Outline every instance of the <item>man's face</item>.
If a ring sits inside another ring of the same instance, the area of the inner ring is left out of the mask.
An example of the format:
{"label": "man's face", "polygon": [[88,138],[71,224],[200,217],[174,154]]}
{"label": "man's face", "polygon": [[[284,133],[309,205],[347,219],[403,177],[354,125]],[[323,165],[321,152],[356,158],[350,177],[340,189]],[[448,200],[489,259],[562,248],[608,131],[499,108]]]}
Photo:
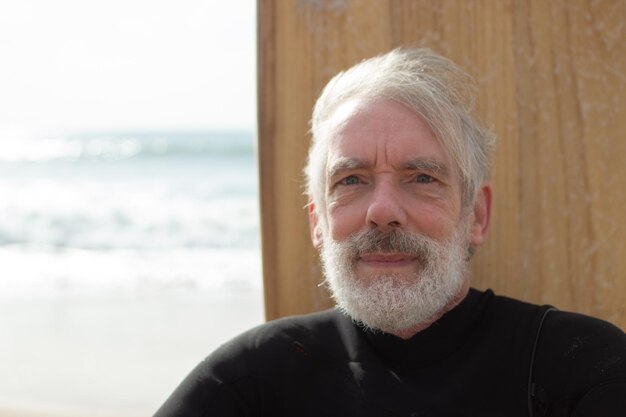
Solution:
{"label": "man's face", "polygon": [[322,249],[322,259],[335,299],[342,290],[336,286],[346,284],[344,293],[364,291],[368,299],[361,304],[370,304],[391,291],[391,306],[378,306],[385,310],[398,310],[396,303],[411,287],[416,292],[403,302],[414,305],[416,297],[433,297],[424,293],[425,289],[415,287],[420,281],[431,280],[420,284],[441,295],[437,301],[426,300],[431,309],[442,309],[441,303],[466,288],[465,260],[470,243],[475,241],[472,225],[474,214],[462,207],[461,176],[452,159],[441,145],[427,124],[411,110],[393,100],[379,99],[374,101],[355,100],[343,104],[329,121],[325,207],[314,208],[316,216],[312,215],[314,244]]}

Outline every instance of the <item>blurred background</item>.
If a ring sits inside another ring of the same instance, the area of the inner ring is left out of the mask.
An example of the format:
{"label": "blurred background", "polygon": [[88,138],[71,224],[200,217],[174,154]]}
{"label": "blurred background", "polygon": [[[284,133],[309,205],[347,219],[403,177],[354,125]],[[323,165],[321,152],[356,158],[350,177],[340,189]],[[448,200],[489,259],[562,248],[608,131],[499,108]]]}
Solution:
{"label": "blurred background", "polygon": [[215,1],[203,0],[110,0],[106,2],[77,0],[0,2],[0,333],[0,415],[152,415],[192,367],[226,339],[263,321],[256,151],[256,13],[254,0]]}

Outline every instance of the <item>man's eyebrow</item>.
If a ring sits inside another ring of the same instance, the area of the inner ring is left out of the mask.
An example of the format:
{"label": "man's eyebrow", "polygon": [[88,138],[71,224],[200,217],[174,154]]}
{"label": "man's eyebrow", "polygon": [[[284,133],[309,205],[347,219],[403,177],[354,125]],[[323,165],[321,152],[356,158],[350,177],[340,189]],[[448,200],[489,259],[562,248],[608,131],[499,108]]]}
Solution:
{"label": "man's eyebrow", "polygon": [[405,170],[420,171],[424,171],[433,173],[441,175],[445,177],[449,177],[449,169],[446,165],[435,159],[427,158],[417,158],[419,159],[414,159],[402,164],[402,169]]}
{"label": "man's eyebrow", "polygon": [[354,158],[340,157],[335,160],[330,166],[328,170],[328,176],[331,178],[344,170],[365,169],[371,166],[366,162],[358,158]]}
{"label": "man's eyebrow", "polygon": [[[424,171],[440,175],[447,178],[449,174],[449,169],[446,165],[435,159],[431,158],[417,158],[404,163],[399,167],[403,170],[418,171]],[[367,162],[357,158],[339,157],[330,166],[328,170],[328,175],[330,179],[344,170],[368,169],[371,165]]]}

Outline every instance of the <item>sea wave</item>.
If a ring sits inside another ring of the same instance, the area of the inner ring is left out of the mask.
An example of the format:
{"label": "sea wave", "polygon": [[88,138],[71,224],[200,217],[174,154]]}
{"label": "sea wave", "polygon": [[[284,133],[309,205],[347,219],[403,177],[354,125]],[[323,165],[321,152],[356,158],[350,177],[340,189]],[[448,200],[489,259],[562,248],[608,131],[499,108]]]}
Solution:
{"label": "sea wave", "polygon": [[5,272],[0,281],[0,296],[32,295],[39,292],[44,296],[59,293],[141,292],[166,288],[220,290],[247,287],[260,280],[260,248],[258,194],[252,134],[170,134],[161,132],[153,134],[115,135],[94,134],[35,139],[21,136],[14,146],[5,146],[10,140],[0,138],[0,247],[0,264]]}
{"label": "sea wave", "polygon": [[124,159],[148,157],[158,157],[222,155],[226,156],[249,155],[254,152],[254,135],[249,132],[114,132],[89,132],[69,134],[36,136],[22,136],[0,135],[0,145],[3,150],[0,154],[0,162],[44,162],[62,160]]}
{"label": "sea wave", "polygon": [[[203,198],[198,195],[175,194],[169,187],[141,192],[139,185],[99,184],[95,188],[92,183],[76,184],[44,182],[35,183],[27,182],[21,197],[0,204],[0,216],[8,221],[0,221],[0,246],[14,245],[56,248],[76,248],[106,250],[117,249],[137,249],[254,247],[258,245],[258,206],[255,195],[225,196]],[[7,195],[16,195],[20,192],[13,183],[0,182],[0,191]]]}
{"label": "sea wave", "polygon": [[83,295],[112,293],[123,294],[147,294],[165,290],[218,291],[230,292],[256,290],[261,288],[261,258],[259,249],[183,249],[138,251],[119,249],[107,252],[81,249],[68,249],[60,252],[43,248],[0,247],[0,261],[5,271],[14,271],[4,275],[0,287],[0,298],[25,296],[29,298],[65,294]]}

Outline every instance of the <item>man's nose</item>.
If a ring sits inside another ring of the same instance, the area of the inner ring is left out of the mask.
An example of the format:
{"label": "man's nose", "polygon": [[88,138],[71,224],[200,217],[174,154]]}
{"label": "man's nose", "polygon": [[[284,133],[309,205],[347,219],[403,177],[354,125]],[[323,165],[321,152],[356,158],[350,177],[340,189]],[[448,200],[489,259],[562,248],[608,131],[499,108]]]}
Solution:
{"label": "man's nose", "polygon": [[390,182],[385,181],[377,184],[371,196],[368,208],[366,221],[371,228],[377,228],[384,232],[398,227],[406,226],[407,216],[402,204],[401,197],[401,190],[395,185]]}

